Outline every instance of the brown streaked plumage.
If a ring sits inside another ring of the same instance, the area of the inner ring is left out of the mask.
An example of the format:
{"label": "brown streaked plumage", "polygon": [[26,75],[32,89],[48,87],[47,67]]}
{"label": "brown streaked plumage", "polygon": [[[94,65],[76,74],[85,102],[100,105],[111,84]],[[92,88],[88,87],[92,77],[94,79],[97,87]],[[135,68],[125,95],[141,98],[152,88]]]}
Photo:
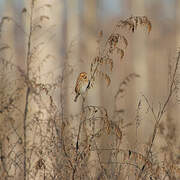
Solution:
{"label": "brown streaked plumage", "polygon": [[79,98],[79,94],[80,95],[84,98],[86,94],[87,88],[89,84],[89,82],[88,77],[86,72],[81,72],[78,77],[77,79],[75,88],[76,96],[74,100],[76,103],[78,96]]}

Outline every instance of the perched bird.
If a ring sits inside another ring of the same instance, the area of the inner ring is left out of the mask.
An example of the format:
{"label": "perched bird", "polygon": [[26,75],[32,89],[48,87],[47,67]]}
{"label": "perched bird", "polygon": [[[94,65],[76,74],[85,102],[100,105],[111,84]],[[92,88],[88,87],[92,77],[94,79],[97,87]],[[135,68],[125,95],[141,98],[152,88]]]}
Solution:
{"label": "perched bird", "polygon": [[78,77],[76,83],[75,90],[76,96],[74,100],[76,102],[78,97],[79,97],[80,94],[84,99],[86,94],[88,88],[89,88],[90,81],[88,79],[87,73],[85,72],[81,72]]}

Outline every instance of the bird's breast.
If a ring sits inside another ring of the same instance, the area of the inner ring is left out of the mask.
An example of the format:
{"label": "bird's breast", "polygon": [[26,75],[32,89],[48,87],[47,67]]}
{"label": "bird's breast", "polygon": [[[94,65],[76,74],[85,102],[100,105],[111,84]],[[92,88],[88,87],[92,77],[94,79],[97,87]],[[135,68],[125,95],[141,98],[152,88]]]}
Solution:
{"label": "bird's breast", "polygon": [[86,83],[83,83],[82,87],[80,88],[80,92],[81,94],[85,93],[88,85],[88,82],[84,82]]}

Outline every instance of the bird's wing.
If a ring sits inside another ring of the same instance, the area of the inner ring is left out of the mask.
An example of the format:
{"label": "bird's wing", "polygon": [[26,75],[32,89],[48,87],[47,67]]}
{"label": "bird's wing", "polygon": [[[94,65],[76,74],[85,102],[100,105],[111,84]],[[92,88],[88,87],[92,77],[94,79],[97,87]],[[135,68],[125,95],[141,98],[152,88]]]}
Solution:
{"label": "bird's wing", "polygon": [[79,93],[79,88],[78,83],[79,85],[79,80],[76,81],[75,92],[78,93]]}

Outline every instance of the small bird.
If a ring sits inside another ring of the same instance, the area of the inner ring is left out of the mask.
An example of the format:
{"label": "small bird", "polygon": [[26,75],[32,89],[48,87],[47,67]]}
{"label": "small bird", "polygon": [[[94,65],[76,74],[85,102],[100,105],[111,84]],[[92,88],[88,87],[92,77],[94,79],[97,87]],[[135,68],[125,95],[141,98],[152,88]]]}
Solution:
{"label": "small bird", "polygon": [[79,96],[80,94],[84,99],[86,94],[88,88],[89,88],[90,81],[88,79],[87,73],[85,72],[81,72],[78,77],[76,82],[75,91],[76,95],[74,101],[75,103],[77,100],[77,99]]}

